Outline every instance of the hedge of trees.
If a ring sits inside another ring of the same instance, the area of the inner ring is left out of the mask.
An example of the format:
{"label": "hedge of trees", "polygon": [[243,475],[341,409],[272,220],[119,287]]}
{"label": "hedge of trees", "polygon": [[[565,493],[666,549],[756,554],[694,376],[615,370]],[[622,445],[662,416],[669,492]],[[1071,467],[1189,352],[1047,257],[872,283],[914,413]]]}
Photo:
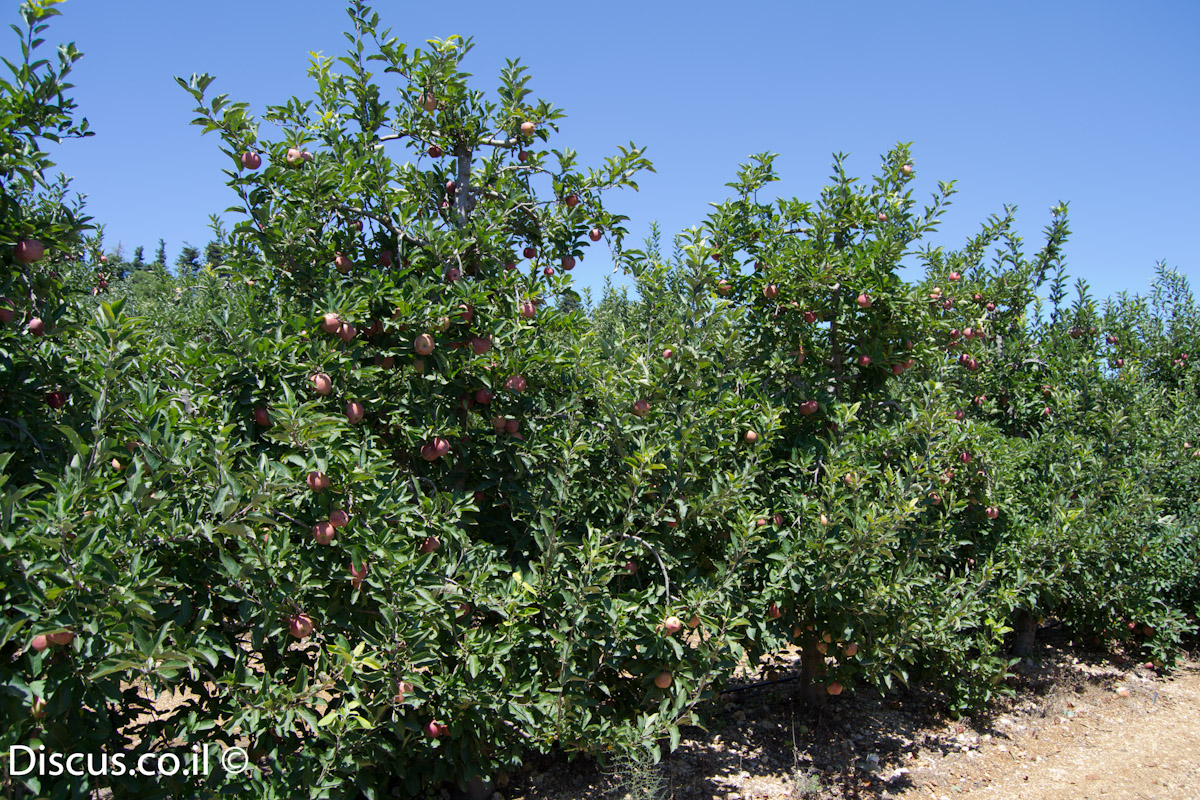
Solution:
{"label": "hedge of trees", "polygon": [[[528,94],[524,69],[510,62],[490,94],[472,87],[461,67],[470,42],[453,38],[413,50],[394,39],[364,2],[351,2],[348,55],[313,62],[314,98],[267,107],[268,140],[247,105],[209,93],[209,75],[179,81],[197,102],[195,124],[218,139],[239,213],[228,232],[216,226],[220,265],[141,279],[105,264],[80,203],[47,179],[42,141],[90,135],[67,96],[74,46],[60,47],[57,65],[35,53],[55,4],[42,0],[22,5],[21,55],[3,86],[0,476],[0,745],[137,756],[218,744],[244,747],[253,768],[198,776],[8,776],[17,796],[82,797],[91,786],[111,785],[119,796],[387,797],[496,774],[550,748],[598,755],[675,746],[741,664],[777,671],[788,648],[800,649],[800,691],[816,706],[858,687],[944,686],[951,711],[968,714],[1004,693],[1041,620],[1054,618],[1097,645],[1123,639],[1166,668],[1200,608],[1196,495],[1200,480],[1196,303],[1184,278],[1161,264],[1149,297],[1122,295],[1099,302],[1065,274],[1066,206],[1054,207],[1039,250],[1027,253],[1007,209],[955,252],[927,245],[954,186],[943,182],[925,207],[913,197],[918,177],[908,145],[895,146],[867,182],[851,177],[840,154],[820,198],[763,200],[776,177],[770,153],[739,168],[732,196],[692,229],[633,248],[607,197],[652,167],[634,144],[590,168],[557,138],[562,111]],[[574,289],[572,269],[607,245],[636,287],[591,301]],[[906,256],[921,261],[923,278],[901,276]]]}

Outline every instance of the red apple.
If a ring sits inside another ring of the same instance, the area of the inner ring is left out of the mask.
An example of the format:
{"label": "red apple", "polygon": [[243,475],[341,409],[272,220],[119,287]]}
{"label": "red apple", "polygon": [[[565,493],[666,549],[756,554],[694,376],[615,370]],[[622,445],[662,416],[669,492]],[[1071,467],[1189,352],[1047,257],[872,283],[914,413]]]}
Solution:
{"label": "red apple", "polygon": [[698,628],[701,623],[701,619],[698,614],[694,613],[688,622],[688,628],[693,629]]}
{"label": "red apple", "polygon": [[986,510],[986,516],[990,519],[996,519],[999,514],[999,508],[994,506],[989,506]]}
{"label": "red apple", "polygon": [[336,535],[335,526],[328,521],[323,521],[315,524],[312,528],[313,537],[317,544],[328,545],[332,542]]}
{"label": "red apple", "polygon": [[43,634],[38,634],[33,637],[31,643],[32,649],[37,652],[42,652],[49,648],[51,644],[49,637]]}
{"label": "red apple", "polygon": [[55,390],[46,394],[45,399],[46,404],[52,409],[56,410],[61,408],[67,403],[67,398],[64,392]]}
{"label": "red apple", "polygon": [[826,689],[828,693],[833,696],[841,695],[843,688],[841,684],[835,681],[827,685]]}
{"label": "red apple", "polygon": [[474,399],[477,404],[484,405],[489,405],[493,397],[493,393],[487,389],[480,389],[475,392]]}
{"label": "red apple", "polygon": [[913,172],[913,165],[909,164],[906,164],[901,167],[901,173],[906,177],[911,176]]}
{"label": "red apple", "polygon": [[856,298],[856,302],[859,307],[865,309],[871,307],[873,301],[867,293],[862,293]]}
{"label": "red apple", "polygon": [[959,457],[960,462],[964,464],[969,464],[973,460],[971,455],[968,451],[963,451]]}
{"label": "red apple", "polygon": [[518,433],[520,424],[518,419],[513,418],[509,418],[505,420],[505,431],[510,434],[514,435]]}
{"label": "red apple", "polygon": [[348,273],[352,267],[352,261],[348,257],[341,253],[337,253],[334,260],[335,266],[340,273],[344,275]]}
{"label": "red apple", "polygon": [[523,163],[527,161],[529,157],[529,153],[525,150],[521,150],[518,154],[519,161]]}
{"label": "red apple", "polygon": [[423,728],[426,735],[431,738],[438,738],[447,732],[447,726],[435,720],[430,720]]}
{"label": "red apple", "polygon": [[673,355],[673,351],[669,348],[665,348],[662,353],[662,358],[665,360],[670,360]]}
{"label": "red apple", "polygon": [[261,165],[261,158],[257,152],[249,151],[241,154],[240,160],[243,167],[250,170],[257,170]]}
{"label": "red apple", "polygon": [[330,513],[330,524],[335,528],[341,528],[346,526],[349,520],[349,516],[345,510],[337,509]]}
{"label": "red apple", "polygon": [[574,194],[570,194],[565,197],[564,202],[566,206],[574,208],[578,203],[578,197]]}
{"label": "red apple", "polygon": [[644,399],[640,399],[635,401],[632,408],[632,413],[637,416],[644,417],[649,413],[649,403]]}
{"label": "red apple", "polygon": [[364,560],[360,566],[356,566],[352,560],[350,563],[350,571],[355,588],[357,588],[365,578],[369,570],[369,562]]}
{"label": "red apple", "polygon": [[471,347],[475,355],[482,355],[488,352],[491,348],[491,341],[490,337],[485,337],[473,336],[470,340]]}
{"label": "red apple", "polygon": [[810,399],[801,403],[799,407],[800,413],[805,416],[813,414],[817,412],[819,408],[818,401]]}
{"label": "red apple", "polygon": [[764,297],[770,300],[775,299],[778,295],[778,287],[774,284],[769,284],[764,287],[763,291]]}
{"label": "red apple", "polygon": [[313,631],[314,626],[311,618],[307,614],[299,613],[290,617],[288,621],[288,631],[291,636],[298,639],[303,639],[308,637]]}
{"label": "red apple", "polygon": [[330,334],[335,334],[340,330],[342,323],[338,314],[330,312],[323,315],[320,326],[323,331]]}
{"label": "red apple", "polygon": [[520,393],[525,391],[527,387],[527,382],[523,375],[517,374],[508,378],[505,383],[505,389],[513,392]]}
{"label": "red apple", "polygon": [[625,565],[625,570],[629,575],[633,575],[637,573],[638,567],[636,561],[632,560],[628,560]]}
{"label": "red apple", "polygon": [[536,126],[534,122],[530,121],[523,121],[520,126],[520,131],[523,136],[530,136],[536,131]]}
{"label": "red apple", "polygon": [[601,229],[597,228],[593,228],[589,233],[589,237],[593,242],[597,242],[601,239],[603,234]]}
{"label": "red apple", "polygon": [[430,157],[436,158],[440,158],[443,154],[442,149],[437,144],[433,144],[428,147],[427,152]]}
{"label": "red apple", "polygon": [[859,648],[857,644],[852,641],[845,646],[844,651],[845,655],[853,657],[857,653]]}
{"label": "red apple", "polygon": [[306,150],[301,150],[301,159],[305,162],[311,162],[313,159],[313,154]]}
{"label": "red apple", "polygon": [[811,324],[816,322],[817,316],[815,312],[811,311],[805,311],[803,315],[804,322]]}
{"label": "red apple", "polygon": [[422,95],[420,102],[422,108],[431,113],[436,110],[438,103],[437,98],[431,93],[427,92]]}
{"label": "red apple", "polygon": [[961,421],[965,419],[965,413],[961,410],[956,410],[954,413],[954,417],[957,421]]}
{"label": "red apple", "polygon": [[961,274],[956,271],[951,271],[947,277],[949,281],[954,282],[961,280]]}
{"label": "red apple", "polygon": [[293,165],[299,163],[302,159],[302,152],[297,148],[290,148],[286,151],[285,158],[286,162]]}
{"label": "red apple", "polygon": [[681,630],[683,626],[683,622],[676,616],[673,615],[666,618],[662,625],[663,634],[668,636],[673,635]]}
{"label": "red apple", "polygon": [[14,248],[14,254],[17,260],[23,264],[29,264],[41,260],[44,255],[44,246],[40,240],[32,239],[23,239],[16,244]]}
{"label": "red apple", "polygon": [[330,487],[330,480],[326,474],[320,471],[310,471],[307,476],[306,483],[309,489],[315,493],[319,493]]}
{"label": "red apple", "polygon": [[40,337],[45,334],[46,326],[43,320],[37,317],[34,317],[29,320],[26,327],[30,334],[36,337]]}
{"label": "red apple", "polygon": [[505,417],[497,416],[492,419],[492,423],[494,430],[498,433],[502,433],[506,431],[506,425],[507,421]]}
{"label": "red apple", "polygon": [[870,356],[865,355],[861,355],[857,360],[858,365],[864,368],[870,366],[871,362]]}
{"label": "red apple", "polygon": [[435,552],[441,547],[441,541],[435,536],[428,536],[423,542],[420,548],[420,553],[427,554]]}
{"label": "red apple", "polygon": [[744,441],[748,444],[754,444],[758,439],[758,435],[756,431],[752,430],[747,430],[744,435]]}
{"label": "red apple", "polygon": [[568,271],[572,270],[575,265],[575,261],[574,257],[570,256],[564,256],[561,260],[561,265],[564,270]]}
{"label": "red apple", "polygon": [[76,636],[72,631],[66,630],[64,631],[59,631],[48,635],[47,637],[52,644],[62,646],[70,645]]}
{"label": "red apple", "polygon": [[357,424],[362,421],[365,412],[364,407],[360,402],[355,401],[351,401],[346,404],[345,409],[347,418],[350,424]]}
{"label": "red apple", "polygon": [[543,274],[547,277],[552,277],[557,273],[553,267],[548,266],[543,269]]}
{"label": "red apple", "polygon": [[877,213],[877,219],[881,222],[885,222],[888,220],[888,216],[882,212]]}
{"label": "red apple", "polygon": [[728,295],[732,288],[728,282],[722,279],[717,282],[717,291],[720,295],[724,296]]}
{"label": "red apple", "polygon": [[533,319],[537,314],[536,304],[531,301],[527,300],[521,303],[520,308],[520,313],[523,318],[528,319]]}
{"label": "red apple", "polygon": [[436,346],[433,337],[428,334],[420,334],[414,339],[413,346],[414,350],[419,354],[423,356],[431,354]]}
{"label": "red apple", "polygon": [[15,313],[15,305],[11,299],[7,297],[0,297],[0,324],[7,324],[11,322]]}
{"label": "red apple", "polygon": [[353,340],[357,333],[357,329],[353,324],[347,323],[343,323],[338,334],[342,341],[348,343]]}
{"label": "red apple", "polygon": [[669,671],[661,671],[654,677],[654,682],[657,687],[661,689],[666,689],[670,687],[673,680],[672,673]]}
{"label": "red apple", "polygon": [[773,601],[768,608],[767,614],[770,619],[777,619],[781,617],[782,613],[776,602]]}
{"label": "red apple", "polygon": [[323,396],[330,394],[332,387],[332,383],[330,377],[324,373],[317,373],[312,376],[311,380],[314,386],[316,393]]}

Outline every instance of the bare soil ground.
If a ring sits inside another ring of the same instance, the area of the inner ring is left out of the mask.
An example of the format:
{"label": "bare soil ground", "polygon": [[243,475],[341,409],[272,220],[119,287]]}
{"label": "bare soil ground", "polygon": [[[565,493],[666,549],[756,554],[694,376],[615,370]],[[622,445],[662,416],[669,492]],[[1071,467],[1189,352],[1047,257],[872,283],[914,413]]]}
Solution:
{"label": "bare soil ground", "polygon": [[[590,760],[548,756],[527,764],[522,772],[498,782],[493,800],[790,800],[993,798],[999,800],[1115,799],[1200,800],[1200,654],[1192,653],[1167,675],[1134,664],[1122,654],[1086,649],[1051,631],[1038,646],[1037,657],[1020,665],[1015,699],[1002,701],[977,718],[954,720],[941,713],[942,699],[937,693],[915,690],[883,697],[871,691],[843,694],[818,711],[808,710],[799,698],[797,683],[784,681],[725,694],[707,732],[698,728],[687,730],[680,748],[652,770],[600,768]],[[659,794],[646,791],[647,783],[660,782]]]}

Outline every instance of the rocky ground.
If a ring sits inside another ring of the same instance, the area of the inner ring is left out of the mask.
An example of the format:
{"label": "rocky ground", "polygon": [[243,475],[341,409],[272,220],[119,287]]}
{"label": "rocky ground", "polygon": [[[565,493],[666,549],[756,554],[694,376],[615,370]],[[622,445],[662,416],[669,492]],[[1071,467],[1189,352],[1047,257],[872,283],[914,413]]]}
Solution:
{"label": "rocky ground", "polygon": [[818,712],[809,711],[798,697],[796,684],[785,679],[773,685],[748,687],[725,695],[709,731],[689,729],[680,748],[657,766],[626,764],[600,768],[593,761],[549,756],[528,763],[520,773],[499,779],[493,800],[780,800],[995,798],[1034,800],[1088,798],[1200,800],[1200,653],[1191,653],[1169,675],[1134,665],[1120,653],[1087,649],[1052,631],[1040,644],[1035,658],[1020,666],[1015,699],[1000,702],[979,718],[954,720],[942,714],[939,695],[917,691],[883,697],[869,690],[840,696]]}

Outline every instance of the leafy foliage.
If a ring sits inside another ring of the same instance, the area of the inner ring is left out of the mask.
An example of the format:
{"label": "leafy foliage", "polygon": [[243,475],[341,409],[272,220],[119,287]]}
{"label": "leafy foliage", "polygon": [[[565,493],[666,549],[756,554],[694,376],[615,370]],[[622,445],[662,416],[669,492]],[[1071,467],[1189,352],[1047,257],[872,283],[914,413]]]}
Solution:
{"label": "leafy foliage", "polygon": [[[492,95],[473,89],[461,67],[472,42],[455,37],[409,50],[360,2],[350,3],[347,56],[313,59],[314,99],[269,106],[261,117],[279,137],[267,141],[248,105],[210,94],[211,75],[178,80],[197,102],[195,124],[221,138],[237,221],[171,275],[162,243],[154,263],[105,252],[62,186],[42,184],[37,139],[90,133],[72,122],[63,78],[78,52],[63,47],[58,70],[31,58],[54,3],[24,5],[23,59],[0,102],[7,119],[4,293],[16,300],[0,334],[7,380],[0,390],[0,609],[1,743],[74,750],[143,754],[219,743],[246,748],[254,767],[239,774],[111,779],[122,796],[386,797],[513,769],[530,751],[588,752],[618,762],[641,791],[657,792],[649,767],[744,663],[776,670],[787,646],[800,648],[803,691],[816,704],[855,686],[937,681],[962,714],[1002,693],[1040,618],[1055,617],[1086,636],[1132,639],[1166,663],[1198,612],[1200,420],[1196,417],[1198,308],[1184,279],[1162,266],[1150,298],[1120,296],[1098,305],[1080,281],[1072,303],[1061,249],[1069,233],[1065,204],[1053,208],[1042,249],[1025,256],[1008,208],[955,252],[923,245],[955,191],[947,182],[919,209],[909,146],[885,153],[878,175],[862,183],[836,155],[829,185],[814,202],[762,199],[776,175],[769,152],[744,165],[708,218],[664,245],[659,232],[635,249],[607,197],[652,167],[634,144],[591,169],[556,142],[562,111],[530,96],[525,69],[510,61]],[[570,272],[604,239],[635,283],[636,295],[610,288],[595,306],[574,289]],[[51,797],[85,796],[86,782],[27,774],[18,790]],[[922,280],[903,281],[898,265],[912,255],[926,265]],[[36,235],[47,253],[39,262],[17,244]]]}

